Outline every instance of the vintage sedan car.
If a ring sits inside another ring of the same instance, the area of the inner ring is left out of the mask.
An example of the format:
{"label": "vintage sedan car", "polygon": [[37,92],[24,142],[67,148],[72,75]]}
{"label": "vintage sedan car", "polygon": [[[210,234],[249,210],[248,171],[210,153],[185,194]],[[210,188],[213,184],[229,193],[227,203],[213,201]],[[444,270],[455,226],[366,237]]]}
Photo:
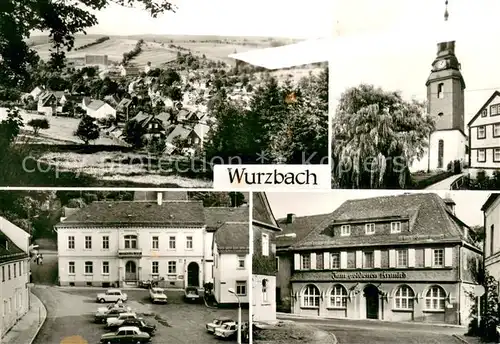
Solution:
{"label": "vintage sedan car", "polygon": [[235,321],[230,318],[226,317],[221,317],[213,320],[213,322],[209,323],[206,324],[206,328],[208,332],[213,333],[214,333],[216,328],[220,327],[224,324],[227,323],[231,323]]}
{"label": "vintage sedan car", "polygon": [[113,343],[126,344],[149,343],[151,340],[151,336],[144,332],[140,331],[140,329],[136,327],[130,326],[120,327],[118,331],[104,334],[101,336],[100,343],[105,344],[115,344]]}
{"label": "vintage sedan car", "polygon": [[153,336],[156,331],[156,325],[148,323],[141,318],[129,318],[124,320],[121,324],[122,325],[114,325],[108,326],[108,329],[112,329],[113,330],[118,328],[127,326],[128,327],[132,326],[140,329],[140,331],[147,333],[151,336]]}
{"label": "vintage sedan car", "polygon": [[227,322],[229,323],[225,323],[221,326],[216,328],[214,334],[217,337],[224,339],[229,339],[236,338],[237,336],[238,326],[236,322]]}
{"label": "vintage sedan car", "polygon": [[167,303],[167,299],[168,299],[164,291],[164,289],[156,287],[153,287],[149,289],[149,291],[150,299],[152,303]]}
{"label": "vintage sedan car", "polygon": [[196,287],[187,287],[184,292],[184,299],[187,301],[191,301],[195,302],[200,300],[200,296],[198,292],[198,288]]}
{"label": "vintage sedan car", "polygon": [[138,318],[136,314],[137,313],[130,312],[132,313],[122,313],[117,317],[108,317],[106,321],[107,325],[107,327],[114,327],[121,326],[123,322],[127,319],[134,319]]}
{"label": "vintage sedan car", "polygon": [[107,310],[103,312],[96,312],[94,318],[95,322],[100,323],[106,323],[108,318],[117,318],[123,313],[129,313],[129,311],[127,308],[123,308],[117,307],[119,308],[114,308]]}
{"label": "vintage sedan car", "polygon": [[110,289],[103,293],[99,293],[96,298],[96,301],[101,303],[110,302],[114,302],[123,301],[123,302],[127,301],[128,297],[126,293],[124,293],[119,289]]}

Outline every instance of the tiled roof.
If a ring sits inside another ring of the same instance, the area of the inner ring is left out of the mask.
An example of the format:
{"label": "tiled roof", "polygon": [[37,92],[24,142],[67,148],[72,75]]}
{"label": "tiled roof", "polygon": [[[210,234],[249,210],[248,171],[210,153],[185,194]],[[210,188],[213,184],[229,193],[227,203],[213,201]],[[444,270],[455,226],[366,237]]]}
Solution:
{"label": "tiled roof", "polygon": [[207,226],[207,231],[214,231],[218,228],[222,226],[226,222],[249,222],[249,209],[246,205],[241,207],[208,207],[204,208],[205,215],[205,219]]}
{"label": "tiled roof", "polygon": [[249,253],[249,222],[226,222],[216,231],[214,236],[214,240],[217,246],[219,253]]}
{"label": "tiled roof", "polygon": [[0,230],[0,264],[6,262],[18,260],[27,257],[27,253],[17,246]]}
{"label": "tiled roof", "polygon": [[[421,243],[455,241],[469,241],[465,234],[460,222],[450,213],[442,198],[433,193],[420,193],[416,194],[407,194],[395,196],[388,196],[363,199],[349,200],[344,203],[315,227],[313,231],[301,241],[294,244],[291,248],[304,249],[376,245],[386,245],[406,243]],[[392,218],[390,217],[410,219],[409,232],[398,234],[381,234],[353,236],[334,236],[330,234],[332,225],[349,221],[369,222],[377,219]]]}
{"label": "tiled roof", "polygon": [[281,237],[276,239],[276,244],[278,248],[283,247],[287,247],[291,245],[296,242],[298,242],[305,238],[312,230],[330,216],[330,214],[319,214],[321,215],[316,215],[299,217],[295,217],[292,223],[288,223],[286,218],[277,220],[278,226],[282,229],[282,233],[279,235],[295,234],[295,238],[285,237]]}
{"label": "tiled roof", "polygon": [[203,206],[201,201],[165,201],[160,205],[155,202],[146,201],[142,202],[138,201],[109,201],[105,202],[94,202],[71,215],[63,222],[56,226],[79,225],[116,225],[139,224],[151,225],[155,224],[164,225],[190,225],[203,226],[205,223]]}

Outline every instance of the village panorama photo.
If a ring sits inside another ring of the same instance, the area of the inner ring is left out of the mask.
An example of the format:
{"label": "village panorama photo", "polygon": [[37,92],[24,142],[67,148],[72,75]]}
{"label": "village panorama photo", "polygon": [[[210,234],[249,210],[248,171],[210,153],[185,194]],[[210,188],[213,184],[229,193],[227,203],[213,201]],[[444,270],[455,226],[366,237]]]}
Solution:
{"label": "village panorama photo", "polygon": [[[496,46],[488,44],[489,39],[496,36],[496,29],[487,24],[499,5],[494,0],[475,3],[463,0],[417,1],[412,0],[403,2],[355,0],[343,3],[342,29],[355,34],[343,36],[336,48],[338,52],[332,76],[336,80],[332,93],[334,100],[332,156],[332,188],[381,189],[496,190],[500,188],[500,160],[499,83],[500,71],[496,62]],[[376,11],[385,14],[364,23],[359,20],[359,8]]]}
{"label": "village panorama photo", "polygon": [[[43,1],[23,2],[7,0],[12,23],[0,24],[4,34],[28,13],[35,19],[13,33],[0,37],[0,138],[2,147],[0,185],[9,186],[27,185],[77,187],[137,187],[202,188],[212,187],[214,165],[222,164],[328,164],[328,64],[324,62],[294,66],[280,64],[279,48],[322,35],[322,20],[310,27],[299,30],[294,19],[305,14],[281,1],[270,7],[262,1],[263,17],[254,25],[252,13],[258,13],[260,6],[242,2],[239,7],[227,0],[219,0],[209,3],[199,0],[182,1],[177,4],[146,0],[127,1],[131,6],[120,7],[116,1],[76,1],[77,5],[59,5],[40,10]],[[266,54],[278,55],[278,60],[270,65]],[[306,11],[321,13],[321,3],[316,1],[319,5]],[[47,19],[48,13],[56,18],[53,23]],[[283,21],[275,22],[273,16],[278,15]]]}
{"label": "village panorama photo", "polygon": [[221,339],[228,343],[249,343],[249,309],[251,261],[249,234],[249,194],[236,192],[172,191],[168,192],[96,191],[0,191],[0,311],[3,316],[0,325],[1,344],[19,344],[148,343],[153,344],[220,343]]}

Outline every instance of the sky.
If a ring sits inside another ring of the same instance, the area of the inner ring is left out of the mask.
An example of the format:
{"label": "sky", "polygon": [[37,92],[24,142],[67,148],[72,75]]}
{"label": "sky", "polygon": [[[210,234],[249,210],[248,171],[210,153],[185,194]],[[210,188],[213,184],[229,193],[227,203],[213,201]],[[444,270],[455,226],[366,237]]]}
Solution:
{"label": "sky", "polygon": [[177,7],[176,13],[167,13],[155,19],[151,18],[146,11],[139,9],[131,9],[113,5],[96,14],[100,25],[88,30],[89,34],[127,35],[144,34],[166,34],[181,35],[188,34],[197,35],[266,36],[308,38],[323,37],[329,35],[333,29],[333,1],[323,0],[311,0],[306,2],[295,0],[254,0],[250,1],[242,0],[171,0]]}
{"label": "sky", "polygon": [[426,100],[426,88],[425,83],[431,71],[431,65],[436,55],[438,41],[456,40],[456,55],[462,66],[462,73],[466,83],[465,96],[465,118],[467,123],[496,89],[500,89],[500,69],[498,63],[500,45],[495,43],[500,33],[500,26],[495,25],[500,11],[500,0],[449,0],[449,21],[444,23],[444,0],[350,0],[339,2],[336,7],[336,27],[335,32],[338,38],[334,44],[332,55],[332,78],[336,80],[332,94],[335,108],[341,93],[347,88],[367,82],[391,91],[400,90],[406,99]]}
{"label": "sky", "polygon": [[[304,216],[331,213],[336,209],[344,202],[350,199],[356,199],[395,195],[401,194],[409,191],[379,190],[333,190],[331,191],[309,192],[266,192],[266,194],[275,218],[284,218],[288,213],[292,213],[298,216]],[[457,217],[470,226],[483,225],[483,214],[480,209],[488,197],[490,193],[485,191],[445,191],[436,193],[444,198],[448,197],[452,198],[456,204],[455,210]]]}

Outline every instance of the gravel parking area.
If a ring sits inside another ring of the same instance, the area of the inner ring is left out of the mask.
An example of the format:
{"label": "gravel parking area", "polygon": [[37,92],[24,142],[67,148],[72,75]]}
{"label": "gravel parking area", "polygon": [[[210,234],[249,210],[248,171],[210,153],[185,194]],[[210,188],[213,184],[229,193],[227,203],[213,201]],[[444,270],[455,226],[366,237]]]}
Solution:
{"label": "gravel parking area", "polygon": [[[237,321],[237,309],[209,309],[203,304],[184,303],[182,291],[167,291],[169,304],[150,304],[147,290],[123,290],[130,296],[127,304],[137,313],[141,313],[145,320],[157,326],[157,331],[152,340],[152,344],[171,344],[220,343],[221,341],[205,331],[205,324],[220,316],[229,316]],[[47,286],[38,286],[32,289],[46,306],[48,314],[46,322],[33,344],[94,344],[99,343],[100,336],[107,331],[103,325],[94,323],[94,313],[101,304],[95,302],[95,295],[105,289],[66,289]],[[248,321],[248,310],[242,310],[243,321]]]}

